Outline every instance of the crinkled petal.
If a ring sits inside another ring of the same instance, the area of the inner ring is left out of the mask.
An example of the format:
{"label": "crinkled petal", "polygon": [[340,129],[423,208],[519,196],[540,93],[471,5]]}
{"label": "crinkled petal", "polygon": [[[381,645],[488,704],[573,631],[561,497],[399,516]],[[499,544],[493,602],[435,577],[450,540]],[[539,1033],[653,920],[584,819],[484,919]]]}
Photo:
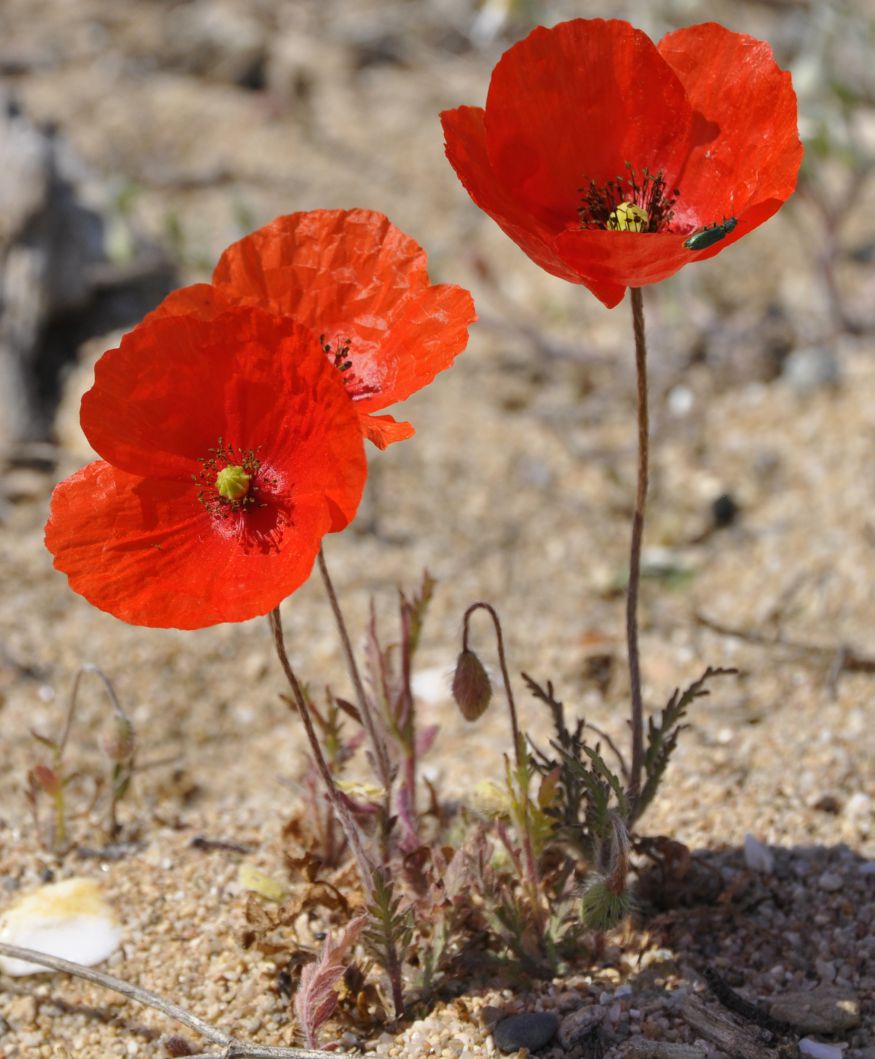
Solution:
{"label": "crinkled petal", "polygon": [[71,588],[98,607],[131,624],[192,629],[220,623],[242,621],[269,612],[307,579],[329,521],[325,505],[304,496],[294,502],[284,525],[270,537],[215,521],[197,501],[190,483],[139,478],[99,461],[89,464],[56,487],[45,532],[47,546],[55,558],[54,566],[67,575]]}
{"label": "crinkled petal", "polygon": [[[742,214],[769,201],[776,203],[773,209],[752,211],[748,219],[759,218],[758,223],[770,216],[794,191],[802,154],[797,125],[797,105],[790,74],[777,66],[770,45],[743,34],[735,33],[715,23],[707,23],[678,30],[660,40],[659,52],[680,78],[694,112],[693,146],[681,177],[682,205],[675,220],[694,228]],[[698,256],[709,258],[742,235],[741,226],[729,238]]]}
{"label": "crinkled petal", "polygon": [[411,423],[396,421],[392,415],[372,415],[360,413],[360,422],[363,435],[379,449],[385,450],[390,444],[410,438],[416,433]]}
{"label": "crinkled petal", "polygon": [[467,343],[467,328],[476,318],[471,296],[459,286],[430,286],[425,251],[378,212],[359,210],[320,210],[283,216],[227,248],[216,268],[212,281],[231,299],[292,317],[311,328],[337,353],[348,344],[349,369],[344,373],[348,392],[368,411],[384,408],[420,389],[451,364]]}
{"label": "crinkled petal", "polygon": [[[236,307],[209,321],[193,316],[164,316],[144,322],[124,337],[120,347],[105,353],[96,366],[94,387],[83,397],[81,419],[84,430],[95,450],[113,465],[143,477],[190,478],[220,438],[246,449],[272,451],[289,447],[289,455],[312,434],[339,455],[352,439],[348,463],[354,480],[365,457],[349,434],[350,424],[359,422],[337,371],[328,362],[311,332],[293,321],[251,308]],[[309,474],[307,462],[297,460],[299,476]],[[346,464],[338,457],[341,472]]]}
{"label": "crinkled petal", "polygon": [[[356,381],[347,382],[347,391],[354,394],[358,411],[375,411],[405,399],[432,381],[438,373],[448,367],[468,342],[468,326],[476,319],[473,300],[468,291],[458,286],[443,284],[427,287],[408,298],[383,336],[375,338],[369,348],[363,340],[350,370]],[[333,336],[335,343],[342,340],[338,331]]]}
{"label": "crinkled petal", "polygon": [[593,180],[600,185],[625,174],[625,163],[631,163],[639,180],[645,168],[664,175],[670,189],[674,185],[690,146],[692,112],[682,82],[643,32],[620,20],[576,19],[549,28],[539,27],[503,54],[492,74],[485,114],[486,147],[493,172],[499,174],[503,185],[543,223],[557,233],[575,219],[582,191]]}

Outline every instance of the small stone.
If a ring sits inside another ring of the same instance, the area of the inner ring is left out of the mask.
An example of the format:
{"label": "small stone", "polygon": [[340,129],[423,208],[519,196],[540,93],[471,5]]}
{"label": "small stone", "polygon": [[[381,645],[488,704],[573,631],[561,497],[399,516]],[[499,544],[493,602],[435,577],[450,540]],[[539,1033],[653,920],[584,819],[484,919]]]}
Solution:
{"label": "small stone", "polygon": [[828,1044],[812,1040],[808,1038],[804,1038],[799,1041],[799,1052],[814,1059],[843,1059],[843,1051],[839,1046],[832,1044]]}
{"label": "small stone", "polygon": [[826,871],[820,875],[817,885],[820,889],[827,892],[837,892],[843,888],[844,882],[842,876],[834,872]]}
{"label": "small stone", "polygon": [[795,350],[785,359],[782,371],[782,378],[799,393],[809,393],[824,387],[837,387],[841,382],[841,370],[835,354],[831,347],[817,346]]}
{"label": "small stone", "polygon": [[768,874],[773,874],[775,864],[774,855],[770,848],[759,841],[752,834],[747,833],[744,840],[744,850],[745,862],[750,870]]}
{"label": "small stone", "polygon": [[595,1032],[601,1025],[605,1017],[605,1009],[600,1005],[590,1005],[580,1007],[563,1018],[559,1032],[559,1039],[562,1046],[568,1050],[574,1048]]}
{"label": "small stone", "polygon": [[530,1052],[535,1052],[550,1042],[557,1032],[559,1025],[559,1019],[555,1014],[547,1012],[528,1012],[504,1018],[493,1028],[493,1038],[498,1049],[506,1053],[525,1048]]}
{"label": "small stone", "polygon": [[807,1033],[838,1034],[857,1027],[860,1023],[860,1006],[858,996],[852,991],[830,986],[822,986],[813,990],[788,992],[780,995],[773,1000],[769,1010],[773,1018],[790,1024]]}
{"label": "small stone", "polygon": [[875,875],[875,860],[868,861],[859,866],[859,870],[862,875]]}

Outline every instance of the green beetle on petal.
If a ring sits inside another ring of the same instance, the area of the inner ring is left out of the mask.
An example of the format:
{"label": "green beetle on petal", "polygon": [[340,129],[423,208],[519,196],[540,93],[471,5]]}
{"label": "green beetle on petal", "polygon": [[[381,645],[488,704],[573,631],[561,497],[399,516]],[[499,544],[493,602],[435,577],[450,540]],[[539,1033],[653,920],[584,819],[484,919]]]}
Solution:
{"label": "green beetle on petal", "polygon": [[722,239],[734,229],[738,222],[734,216],[723,220],[721,224],[714,223],[692,233],[684,242],[684,247],[696,251],[706,249]]}

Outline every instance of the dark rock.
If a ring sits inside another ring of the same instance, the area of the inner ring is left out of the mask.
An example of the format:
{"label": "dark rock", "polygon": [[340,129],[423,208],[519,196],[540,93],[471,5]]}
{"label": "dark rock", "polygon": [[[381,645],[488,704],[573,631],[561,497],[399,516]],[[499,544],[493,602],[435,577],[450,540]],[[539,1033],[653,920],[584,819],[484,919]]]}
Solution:
{"label": "dark rock", "polygon": [[550,1042],[557,1032],[559,1025],[559,1018],[555,1014],[547,1012],[529,1012],[507,1017],[499,1022],[493,1029],[493,1036],[496,1046],[503,1052],[511,1052],[525,1047],[529,1052],[535,1052]]}

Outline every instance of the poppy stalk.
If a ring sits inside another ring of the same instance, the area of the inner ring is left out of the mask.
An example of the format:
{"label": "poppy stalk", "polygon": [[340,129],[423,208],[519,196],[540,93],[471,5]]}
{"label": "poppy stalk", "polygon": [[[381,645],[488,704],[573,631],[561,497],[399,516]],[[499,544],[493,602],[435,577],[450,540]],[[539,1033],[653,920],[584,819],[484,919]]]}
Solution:
{"label": "poppy stalk", "polygon": [[471,197],[543,270],[587,288],[609,309],[617,305],[630,287],[636,352],[638,427],[638,478],[632,530],[626,620],[633,741],[629,788],[633,819],[643,771],[643,714],[638,643],[637,605],[648,470],[647,379],[642,287],[666,279],[686,265],[715,256],[771,217],[794,191],[802,155],[797,126],[797,107],[789,73],[778,68],[768,44],[711,22],[679,29],[655,44],[642,32],[620,20],[576,19],[549,28],[539,27],[503,54],[492,74],[485,108],[465,106],[441,113],[448,158]]}

